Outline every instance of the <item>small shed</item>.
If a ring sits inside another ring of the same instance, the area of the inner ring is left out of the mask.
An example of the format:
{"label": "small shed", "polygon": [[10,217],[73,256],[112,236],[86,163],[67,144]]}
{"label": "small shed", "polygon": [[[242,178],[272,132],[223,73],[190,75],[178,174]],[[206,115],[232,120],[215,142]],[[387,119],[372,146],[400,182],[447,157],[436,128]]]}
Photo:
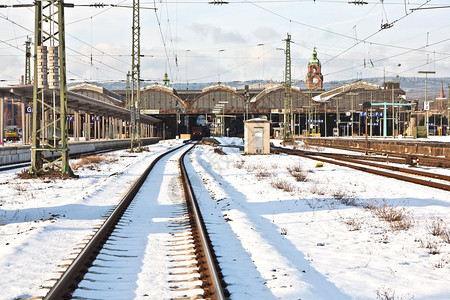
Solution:
{"label": "small shed", "polygon": [[256,118],[255,119],[251,119],[244,122],[244,154],[270,154],[270,123],[267,119]]}

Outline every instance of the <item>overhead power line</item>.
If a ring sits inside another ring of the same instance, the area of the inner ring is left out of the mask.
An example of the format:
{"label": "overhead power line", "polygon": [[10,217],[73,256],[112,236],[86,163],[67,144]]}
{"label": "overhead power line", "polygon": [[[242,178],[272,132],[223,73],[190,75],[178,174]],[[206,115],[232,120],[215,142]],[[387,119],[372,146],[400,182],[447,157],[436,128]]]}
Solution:
{"label": "overhead power line", "polygon": [[430,7],[426,7],[416,8],[410,9],[411,11],[420,10],[435,9],[450,8],[450,5],[446,5],[448,6],[440,6]]}
{"label": "overhead power line", "polygon": [[[11,23],[31,33],[35,32],[31,30],[22,25],[21,25],[0,13],[0,18],[2,18]],[[116,68],[110,65],[104,63],[97,59],[93,58],[93,62],[94,61],[109,68],[124,74],[124,71]],[[72,48],[66,46],[66,49],[70,50],[76,53],[89,59],[90,59],[90,56]],[[0,42],[1,42],[10,46],[23,52],[25,52],[24,50],[18,47],[8,43],[0,40]],[[89,45],[89,44],[69,34],[66,34],[69,36],[74,38],[83,43],[87,45]],[[117,58],[113,56],[111,56],[113,58],[123,63],[128,64],[128,63]],[[94,47],[95,49],[104,54],[109,57],[110,55]]]}
{"label": "overhead power line", "polygon": [[[103,8],[107,7],[120,8],[132,8],[134,7],[130,5],[112,4],[99,3],[96,3],[92,4],[74,4],[75,7],[86,7]],[[140,6],[140,9],[144,9],[155,10],[157,9],[154,7],[144,7]]]}

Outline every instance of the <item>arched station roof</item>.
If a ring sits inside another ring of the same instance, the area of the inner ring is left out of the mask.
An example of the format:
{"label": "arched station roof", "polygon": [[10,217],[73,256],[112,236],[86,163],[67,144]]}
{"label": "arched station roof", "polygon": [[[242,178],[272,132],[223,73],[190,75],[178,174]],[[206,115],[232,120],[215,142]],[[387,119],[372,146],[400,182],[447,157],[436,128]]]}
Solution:
{"label": "arched station roof", "polygon": [[[265,109],[280,108],[284,108],[284,96],[285,88],[283,84],[280,84],[267,88],[266,88],[259,93],[250,100],[252,107],[258,110]],[[292,90],[293,108],[299,108],[308,104],[303,100],[307,98],[302,96],[303,94],[299,87],[292,86]]]}
{"label": "arched station roof", "polygon": [[74,92],[85,95],[89,97],[103,101],[112,104],[123,107],[125,106],[125,99],[120,95],[105,88],[88,82],[85,82],[80,84],[75,85],[68,88],[69,91]]}
{"label": "arched station roof", "polygon": [[333,97],[341,94],[350,92],[354,91],[365,90],[379,90],[380,86],[376,84],[371,83],[359,80],[351,83],[347,84],[341,86],[325,92],[313,97],[313,100],[317,102],[324,102],[329,100]]}
{"label": "arched station roof", "polygon": [[144,112],[149,114],[168,113],[175,113],[177,106],[182,111],[184,111],[187,105],[182,99],[178,96],[173,88],[157,84],[146,86],[141,89],[141,107]]}
{"label": "arched station roof", "polygon": [[242,111],[244,106],[244,96],[238,93],[237,92],[236,88],[219,83],[218,84],[203,88],[201,93],[190,103],[188,109],[192,112],[211,112],[214,108],[219,102],[225,102],[225,111],[229,112],[238,111]]}

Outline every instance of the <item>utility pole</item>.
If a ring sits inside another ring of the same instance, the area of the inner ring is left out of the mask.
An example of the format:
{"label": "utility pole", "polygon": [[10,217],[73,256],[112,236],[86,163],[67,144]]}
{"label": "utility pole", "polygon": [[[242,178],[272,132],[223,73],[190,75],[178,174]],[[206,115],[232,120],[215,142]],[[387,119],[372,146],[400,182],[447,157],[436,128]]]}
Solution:
{"label": "utility pole", "polygon": [[125,106],[128,110],[130,107],[130,93],[131,95],[130,86],[130,80],[131,74],[128,70],[128,72],[126,76],[126,101]]}
{"label": "utility pole", "polygon": [[135,151],[140,152],[141,150],[141,133],[140,110],[140,0],[133,0],[133,15],[132,38],[132,59],[131,82],[131,104],[130,108],[131,114],[131,147],[130,151],[133,152]]}
{"label": "utility pole", "polygon": [[427,97],[427,78],[428,74],[434,74],[437,72],[433,71],[418,71],[418,73],[420,73],[425,74],[426,78],[425,83],[425,96],[424,109],[426,112],[426,120],[425,118],[426,126],[426,136],[428,139],[429,133],[429,103]]}
{"label": "utility pole", "polygon": [[447,96],[447,135],[449,135],[450,125],[450,84],[448,84],[449,94]]}
{"label": "utility pole", "polygon": [[284,123],[283,138],[283,142],[286,143],[293,142],[294,140],[292,133],[293,124],[292,123],[293,120],[292,115],[292,98],[291,75],[291,65],[290,48],[291,38],[290,34],[287,34],[286,45],[285,56],[286,54],[285,75],[285,84],[284,107]]}
{"label": "utility pole", "polygon": [[[66,71],[65,31],[64,8],[74,6],[64,4],[64,0],[35,0],[35,36],[33,107],[31,161],[31,166],[29,173],[33,175],[39,175],[53,173],[59,173],[74,176],[69,164],[69,156],[67,128],[67,94]],[[61,157],[53,158],[53,152],[58,152]],[[59,94],[59,104],[56,103],[56,94]],[[48,99],[51,93],[53,100]],[[45,153],[50,154],[45,157]]]}
{"label": "utility pole", "polygon": [[245,85],[244,102],[244,121],[247,121],[248,119],[248,112],[250,97],[249,89],[249,85]]}
{"label": "utility pole", "polygon": [[24,84],[28,85],[31,84],[31,55],[32,57],[31,48],[31,39],[28,38],[26,42],[25,43],[26,48],[25,67],[25,71]]}

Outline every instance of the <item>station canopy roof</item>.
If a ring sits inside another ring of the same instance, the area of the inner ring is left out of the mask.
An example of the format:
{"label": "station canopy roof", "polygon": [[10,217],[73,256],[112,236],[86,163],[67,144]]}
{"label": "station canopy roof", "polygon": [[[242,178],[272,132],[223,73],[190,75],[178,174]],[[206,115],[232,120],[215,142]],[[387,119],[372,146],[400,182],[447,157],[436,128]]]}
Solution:
{"label": "station canopy roof", "polygon": [[[95,114],[101,116],[106,116],[123,119],[129,121],[131,118],[130,110],[119,106],[96,99],[80,94],[69,91],[67,93],[67,103],[68,109],[72,109],[78,111]],[[16,86],[0,87],[0,97],[8,97],[17,99],[27,104],[33,101],[33,85],[18,85]],[[140,118],[142,123],[156,123],[161,121],[159,119],[149,116],[140,114]],[[52,98],[52,90],[45,90],[45,97]],[[59,103],[59,98],[57,98],[57,103]],[[59,97],[58,93],[57,97]]]}
{"label": "station canopy roof", "polygon": [[318,95],[313,97],[312,99],[317,102],[325,102],[329,100],[333,97],[338,95],[341,94],[353,91],[362,90],[379,90],[380,86],[376,84],[371,83],[359,80],[354,82],[346,84],[328,91],[322,93]]}

